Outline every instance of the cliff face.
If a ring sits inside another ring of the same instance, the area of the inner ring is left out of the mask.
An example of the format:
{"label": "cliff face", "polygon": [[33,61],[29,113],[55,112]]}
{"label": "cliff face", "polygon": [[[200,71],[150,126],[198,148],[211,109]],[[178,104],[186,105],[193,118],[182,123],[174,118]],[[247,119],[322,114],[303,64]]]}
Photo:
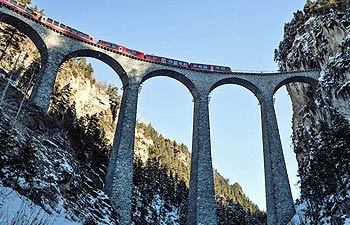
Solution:
{"label": "cliff face", "polygon": [[293,108],[293,117],[292,121],[294,150],[299,164],[299,173],[301,180],[301,200],[307,203],[306,212],[309,224],[320,224],[327,221],[332,224],[342,224],[349,214],[349,195],[350,185],[349,174],[350,144],[348,136],[350,117],[350,80],[350,14],[348,1],[318,1],[314,2],[308,1],[303,13],[299,11],[295,13],[292,21],[286,24],[284,38],[276,52],[276,57],[281,69],[287,71],[292,70],[319,69],[321,73],[318,88],[313,88],[304,83],[294,83],[286,86],[291,97]]}

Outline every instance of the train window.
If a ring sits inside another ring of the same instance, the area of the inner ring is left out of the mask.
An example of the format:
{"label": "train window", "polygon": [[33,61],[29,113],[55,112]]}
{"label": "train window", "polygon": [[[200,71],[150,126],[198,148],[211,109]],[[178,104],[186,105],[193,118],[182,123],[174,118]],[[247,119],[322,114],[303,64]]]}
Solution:
{"label": "train window", "polygon": [[71,29],[68,25],[66,28],[68,32],[72,32],[72,27]]}
{"label": "train window", "polygon": [[33,10],[29,8],[26,8],[26,12],[30,14],[33,14]]}
{"label": "train window", "polygon": [[169,59],[168,62],[168,63],[173,64],[173,60]]}
{"label": "train window", "polygon": [[53,23],[53,20],[49,18],[47,18],[47,22],[52,23]]}
{"label": "train window", "polygon": [[178,65],[178,61],[174,60],[174,65]]}
{"label": "train window", "polygon": [[11,3],[14,5],[18,4],[16,3],[18,2],[14,0],[10,0],[10,4]]}
{"label": "train window", "polygon": [[221,70],[224,71],[225,71],[225,67],[221,67]]}
{"label": "train window", "polygon": [[90,37],[86,34],[84,34],[82,35],[86,38]]}
{"label": "train window", "polygon": [[55,21],[52,23],[57,26],[59,26],[59,22]]}
{"label": "train window", "polygon": [[20,3],[19,3],[18,7],[22,9],[25,9],[25,5],[24,5]]}
{"label": "train window", "polygon": [[127,51],[129,54],[136,55],[136,51],[135,50],[127,49]]}
{"label": "train window", "polygon": [[203,65],[203,69],[208,69],[208,66],[207,65]]}
{"label": "train window", "polygon": [[63,24],[58,25],[63,29],[65,29],[66,26]]}
{"label": "train window", "polygon": [[116,44],[112,44],[111,48],[112,47],[113,48],[117,48],[117,45]]}
{"label": "train window", "polygon": [[201,70],[202,66],[203,65],[198,65],[198,69],[199,67]]}

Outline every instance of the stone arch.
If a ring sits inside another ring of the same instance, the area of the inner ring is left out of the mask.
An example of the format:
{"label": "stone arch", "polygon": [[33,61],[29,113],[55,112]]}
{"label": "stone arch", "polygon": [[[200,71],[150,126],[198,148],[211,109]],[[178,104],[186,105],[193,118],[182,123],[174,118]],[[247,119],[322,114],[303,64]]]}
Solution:
{"label": "stone arch", "polygon": [[124,69],[117,60],[106,54],[105,53],[94,50],[88,49],[84,49],[82,50],[78,50],[70,53],[65,56],[61,63],[61,65],[68,60],[72,58],[79,57],[91,57],[99,60],[105,63],[113,69],[117,74],[121,80],[124,87],[128,85],[129,81],[127,74]]}
{"label": "stone arch", "polygon": [[226,78],[217,82],[213,85],[211,86],[210,91],[211,92],[216,88],[223,85],[228,84],[236,84],[245,88],[252,92],[257,98],[261,104],[262,100],[263,102],[263,97],[261,92],[259,88],[255,85],[249,81],[244,79],[238,78]]}
{"label": "stone arch", "polygon": [[48,59],[48,50],[46,45],[42,38],[32,26],[22,20],[8,14],[1,12],[0,13],[1,17],[2,15],[2,19],[1,21],[14,27],[25,34],[25,35],[29,37],[39,51],[41,58],[41,64],[42,66],[46,64]]}
{"label": "stone arch", "polygon": [[278,89],[287,84],[297,82],[307,83],[308,84],[315,87],[316,85],[317,87],[318,82],[319,81],[314,78],[305,76],[300,76],[301,75],[297,76],[293,76],[285,79],[278,83],[274,89],[273,94],[275,94]]}
{"label": "stone arch", "polygon": [[178,81],[184,85],[190,92],[191,93],[193,98],[198,95],[197,89],[193,82],[181,73],[172,70],[164,69],[159,69],[161,70],[156,70],[149,73],[144,76],[143,77],[140,83],[141,84],[147,80],[153,77],[162,76],[169,77],[174,79]]}

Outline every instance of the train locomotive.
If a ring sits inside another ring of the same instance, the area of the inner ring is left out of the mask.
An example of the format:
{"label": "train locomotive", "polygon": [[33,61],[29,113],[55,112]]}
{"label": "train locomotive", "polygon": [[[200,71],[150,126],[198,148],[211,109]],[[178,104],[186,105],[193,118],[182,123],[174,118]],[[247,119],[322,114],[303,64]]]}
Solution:
{"label": "train locomotive", "polygon": [[110,42],[103,40],[98,40],[96,44],[94,37],[82,32],[50,18],[45,16],[31,8],[30,7],[18,2],[15,0],[0,0],[0,6],[5,6],[18,12],[19,13],[44,25],[47,26],[56,31],[64,34],[70,37],[108,49],[116,52],[147,61],[172,66],[196,70],[212,72],[227,73],[231,72],[231,68],[226,66],[212,65],[203,64],[195,63],[190,63],[174,59],[148,54],[132,49]]}

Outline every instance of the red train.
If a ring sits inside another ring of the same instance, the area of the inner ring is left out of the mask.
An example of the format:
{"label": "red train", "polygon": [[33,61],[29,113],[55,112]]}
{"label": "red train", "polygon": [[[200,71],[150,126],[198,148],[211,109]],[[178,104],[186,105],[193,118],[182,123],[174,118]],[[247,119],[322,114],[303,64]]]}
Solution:
{"label": "red train", "polygon": [[100,39],[97,43],[97,45],[103,46],[118,52],[126,54],[137,57],[138,58],[144,59],[145,58],[145,54],[142,52],[127,48],[123,46],[112,43],[107,41],[101,40]]}
{"label": "red train", "polygon": [[213,65],[199,64],[195,63],[191,63],[190,66],[191,69],[204,70],[208,71],[225,72],[231,72],[231,71],[230,67],[224,66]]}
{"label": "red train", "polygon": [[25,6],[25,5],[20,3],[15,0],[0,0],[0,2],[6,6],[16,10],[21,13],[26,15],[36,20],[40,20],[40,19],[42,15],[41,13],[37,12],[29,7]]}
{"label": "red train", "polygon": [[94,43],[94,38],[91,36],[68,26],[52,19],[41,15],[40,22],[58,31],[66,34],[73,37],[87,42]]}
{"label": "red train", "polygon": [[44,24],[62,33],[64,33],[70,36],[86,42],[94,43],[94,38],[84,33],[74,29],[59,22],[47,17],[42,15],[41,13],[36,11],[31,8],[20,3],[15,0],[0,0],[0,3],[23,14],[28,17]]}
{"label": "red train", "polygon": [[[148,61],[173,66],[197,70],[206,71],[225,73],[231,72],[231,68],[226,66],[211,65],[192,63],[177,60],[148,54],[132,49],[103,40],[99,40],[96,44],[99,46],[134,57]],[[31,8],[20,3],[15,0],[0,0],[0,4],[15,10],[20,13],[49,27],[57,31],[65,34],[69,36],[80,40],[86,42],[90,43],[95,44],[95,41],[93,37],[89,35],[68,26],[45,16]]]}

